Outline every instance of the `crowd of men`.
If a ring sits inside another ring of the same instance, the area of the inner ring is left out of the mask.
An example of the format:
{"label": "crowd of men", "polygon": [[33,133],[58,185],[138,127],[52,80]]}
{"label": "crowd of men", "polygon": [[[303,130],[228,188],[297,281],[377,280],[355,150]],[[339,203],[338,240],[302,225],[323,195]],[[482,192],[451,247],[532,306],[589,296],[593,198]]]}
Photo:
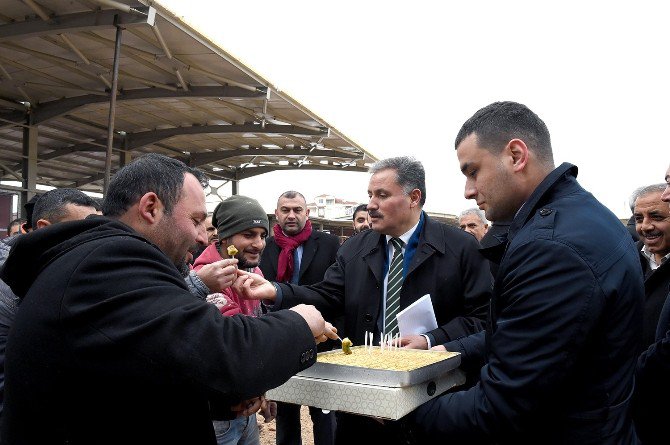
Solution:
{"label": "crowd of men", "polygon": [[337,237],[313,229],[304,195],[290,190],[278,195],[273,228],[260,204],[252,196],[230,196],[208,215],[203,194],[208,181],[201,172],[162,155],[146,154],[116,172],[102,204],[73,189],[49,191],[31,203],[26,232],[0,241],[0,329],[1,393],[0,436],[1,444],[110,444],[115,443],[258,444],[257,411],[268,421],[277,418],[277,444],[301,444],[299,407],[267,400],[264,394],[315,362],[318,351],[339,346],[338,332],[360,345],[369,331],[376,341],[399,332],[396,314],[428,293],[437,321],[436,329],[400,337],[403,348],[459,351],[467,383],[430,400],[398,422],[310,408],[315,445],[371,443],[540,444],[663,444],[670,366],[670,167],[663,183],[642,187],[630,198],[638,244],[622,223],[577,182],[577,166],[566,163],[555,166],[548,127],[533,111],[516,102],[496,102],[479,110],[461,126],[454,147],[465,181],[465,196],[478,204],[459,215],[459,228],[436,222],[423,209],[427,196],[424,167],[412,157],[385,158],[370,167],[369,202],[356,208],[351,218],[355,234],[340,245]]}

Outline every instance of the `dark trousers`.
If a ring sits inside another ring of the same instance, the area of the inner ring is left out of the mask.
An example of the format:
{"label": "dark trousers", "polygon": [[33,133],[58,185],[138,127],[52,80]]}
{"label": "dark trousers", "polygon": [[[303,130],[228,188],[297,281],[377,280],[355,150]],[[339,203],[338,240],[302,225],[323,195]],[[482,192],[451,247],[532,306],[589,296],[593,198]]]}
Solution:
{"label": "dark trousers", "polygon": [[[276,445],[302,445],[301,438],[300,405],[278,402],[277,403],[276,432]],[[336,422],[334,412],[324,414],[321,409],[309,406],[309,410],[313,425],[314,445],[334,445]]]}

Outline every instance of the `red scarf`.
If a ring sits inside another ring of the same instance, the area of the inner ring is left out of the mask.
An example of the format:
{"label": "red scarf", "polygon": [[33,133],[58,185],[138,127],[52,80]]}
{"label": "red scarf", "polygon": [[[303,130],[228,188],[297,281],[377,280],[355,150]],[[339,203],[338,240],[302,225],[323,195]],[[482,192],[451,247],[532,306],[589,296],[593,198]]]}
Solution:
{"label": "red scarf", "polygon": [[312,231],[311,221],[307,220],[301,232],[295,235],[285,235],[278,223],[273,227],[273,231],[276,243],[281,249],[278,261],[278,267],[276,279],[280,282],[290,282],[294,271],[294,253],[296,248],[306,242],[311,235]]}

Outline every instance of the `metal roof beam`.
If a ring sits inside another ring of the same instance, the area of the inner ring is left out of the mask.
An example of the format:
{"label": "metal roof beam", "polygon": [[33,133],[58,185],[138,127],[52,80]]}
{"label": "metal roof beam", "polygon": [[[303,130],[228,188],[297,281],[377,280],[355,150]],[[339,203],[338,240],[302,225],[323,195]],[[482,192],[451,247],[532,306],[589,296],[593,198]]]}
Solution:
{"label": "metal roof beam", "polygon": [[239,170],[236,175],[239,180],[245,179],[262,174],[274,171],[287,170],[294,170],[298,169],[307,170],[319,170],[342,171],[368,172],[368,167],[349,166],[346,167],[340,166],[316,164],[302,165],[302,166],[294,165],[288,165],[284,166],[280,165],[276,166],[252,167]]}
{"label": "metal roof beam", "polygon": [[[73,187],[78,188],[100,180],[104,179],[104,174],[97,174],[73,182]],[[227,180],[234,180],[235,178],[233,174],[228,174],[223,171],[219,171],[215,172],[205,172],[206,175],[210,176],[214,176],[218,179]]]}
{"label": "metal roof beam", "polygon": [[[267,133],[280,134],[284,133],[308,135],[322,135],[328,129],[316,128],[310,131],[303,128],[286,125],[265,125],[264,129],[260,124],[244,124],[240,125],[209,125],[171,128],[126,134],[127,144],[121,144],[117,141],[114,148],[119,149],[132,150],[176,136],[190,134],[254,133]],[[40,156],[40,162],[75,152],[86,151],[100,152],[105,150],[100,146],[105,143],[106,138],[98,138],[96,140],[58,149]]]}
{"label": "metal roof beam", "polygon": [[299,149],[272,149],[263,148],[259,149],[249,149],[227,150],[203,153],[193,153],[190,157],[190,165],[194,167],[220,161],[226,159],[242,156],[297,156],[320,157],[333,157],[353,159],[362,159],[362,156],[352,153],[345,154],[335,153],[329,150],[321,150],[317,149],[311,150],[307,149],[303,150]]}
{"label": "metal roof beam", "polygon": [[[144,99],[194,98],[218,97],[223,98],[263,98],[267,92],[257,91],[253,92],[245,89],[233,86],[191,86],[189,91],[178,90],[174,91],[154,88],[144,88],[128,90],[122,90],[117,97],[117,101],[124,101]],[[109,97],[106,95],[90,94],[56,100],[40,104],[32,111],[33,123],[38,124],[59,117],[85,105],[109,102]],[[15,112],[7,115],[6,119],[21,124],[25,119],[25,113]]]}
{"label": "metal roof beam", "polygon": [[151,24],[154,18],[155,10],[149,7],[136,8],[144,14],[128,13],[116,10],[102,10],[49,17],[52,21],[34,20],[8,23],[0,26],[0,41],[15,40],[60,33],[78,32],[112,28],[116,25],[130,26],[140,24]]}
{"label": "metal roof beam", "polygon": [[264,127],[260,124],[242,124],[240,125],[209,125],[169,128],[137,133],[126,135],[129,139],[128,148],[133,149],[176,136],[182,135],[205,134],[246,133],[296,134],[311,136],[317,136],[322,135],[329,130],[316,127],[312,130],[289,125],[265,125]]}

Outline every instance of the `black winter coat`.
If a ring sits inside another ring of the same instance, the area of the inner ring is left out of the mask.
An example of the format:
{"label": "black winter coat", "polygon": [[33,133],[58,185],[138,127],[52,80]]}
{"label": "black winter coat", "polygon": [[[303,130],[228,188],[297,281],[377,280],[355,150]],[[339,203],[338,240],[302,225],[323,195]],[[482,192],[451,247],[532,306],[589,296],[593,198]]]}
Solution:
{"label": "black winter coat", "polygon": [[[310,236],[303,245],[303,252],[301,262],[301,268],[299,278],[299,284],[304,285],[314,284],[322,280],[326,271],[335,261],[336,255],[340,245],[338,237],[330,234],[313,230]],[[268,237],[262,256],[260,266],[265,278],[270,281],[276,281],[279,253],[280,255],[281,249],[276,243],[274,237]]]}
{"label": "black winter coat", "polygon": [[[313,230],[310,236],[303,245],[303,251],[300,265],[299,280],[298,284],[303,285],[315,284],[323,280],[326,271],[335,261],[340,244],[338,237],[324,232]],[[260,267],[265,278],[270,281],[276,281],[278,261],[281,249],[277,244],[274,236],[268,238],[261,258]],[[318,352],[328,351],[342,346],[338,340],[328,340],[318,345]],[[342,333],[343,326],[341,317],[326,319],[331,323]]]}
{"label": "black winter coat", "polygon": [[215,444],[210,408],[215,405],[228,407],[277,386],[315,361],[315,341],[305,321],[296,312],[282,311],[258,318],[240,316],[222,317],[216,307],[191,295],[175,265],[155,246],[122,223],[102,217],[90,217],[85,220],[54,225],[21,237],[13,248],[1,276],[23,300],[7,345],[5,409],[2,418],[2,444]]}
{"label": "black winter coat", "polygon": [[[645,297],[645,302],[643,316],[643,330],[642,347],[646,349],[649,346],[654,343],[658,322],[670,285],[670,261],[663,262],[656,270],[651,270],[647,259],[640,251],[639,255],[644,275]],[[638,251],[642,248],[643,244],[640,241],[637,245]]]}
{"label": "black winter coat", "polygon": [[[426,294],[430,294],[439,328],[430,332],[438,344],[483,330],[491,289],[491,278],[487,262],[477,250],[479,245],[474,237],[463,231],[434,221],[424,214],[425,220],[417,248],[403,283],[400,298],[400,310],[405,308]],[[381,315],[386,245],[385,236],[373,230],[367,230],[348,239],[339,249],[336,262],[330,266],[322,282],[311,286],[296,286],[288,284],[280,284],[282,291],[282,307],[291,307],[300,303],[314,304],[327,318],[344,314],[344,324],[343,333],[356,344],[363,344],[365,331],[379,333],[377,321]]]}
{"label": "black winter coat", "polygon": [[629,408],[642,323],[643,288],[641,268],[633,240],[617,218],[576,182],[576,166],[564,163],[546,177],[517,214],[509,230],[508,241],[497,247],[501,260],[491,304],[491,322],[486,332],[447,344],[447,349],[462,352],[463,366],[485,364],[481,370],[479,383],[470,389],[445,395],[422,406],[415,414],[415,419],[426,435],[443,443],[556,444],[633,444],[636,440]]}
{"label": "black winter coat", "polygon": [[670,293],[668,293],[658,322],[655,340],[639,358],[636,376],[636,384],[634,402],[634,415],[637,431],[643,445],[662,445],[668,442],[667,422],[670,416]]}

